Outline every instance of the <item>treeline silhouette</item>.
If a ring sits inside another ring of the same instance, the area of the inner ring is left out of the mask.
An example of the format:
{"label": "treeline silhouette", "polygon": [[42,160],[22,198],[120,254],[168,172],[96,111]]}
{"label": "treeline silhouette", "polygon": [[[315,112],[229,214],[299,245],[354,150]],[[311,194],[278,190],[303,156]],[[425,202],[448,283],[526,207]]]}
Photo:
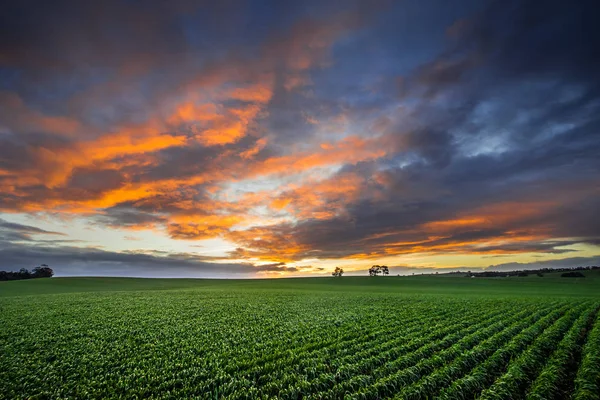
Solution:
{"label": "treeline silhouette", "polygon": [[0,271],[0,281],[7,281],[28,279],[41,278],[48,278],[53,276],[53,271],[47,264],[41,264],[43,265],[34,268],[30,271],[25,268],[21,268],[18,272],[8,271]]}
{"label": "treeline silhouette", "polygon": [[528,276],[531,274],[542,276],[546,273],[560,272],[562,277],[585,277],[580,271],[592,270],[596,270],[600,269],[600,266],[584,266],[586,267],[563,268],[546,268],[534,270],[499,271],[467,272],[466,277],[505,277],[516,276],[521,277]]}

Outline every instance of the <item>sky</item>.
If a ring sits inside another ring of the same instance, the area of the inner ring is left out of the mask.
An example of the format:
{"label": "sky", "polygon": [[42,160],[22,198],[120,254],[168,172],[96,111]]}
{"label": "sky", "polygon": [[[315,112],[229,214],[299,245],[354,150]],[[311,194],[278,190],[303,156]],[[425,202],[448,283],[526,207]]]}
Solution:
{"label": "sky", "polygon": [[328,275],[338,265],[349,274],[364,274],[372,264],[389,264],[391,274],[481,268],[505,269],[600,265],[600,33],[597,1],[474,0],[206,1],[113,0],[99,1],[5,1],[0,12],[0,269],[11,271],[49,263],[57,275],[241,278]]}

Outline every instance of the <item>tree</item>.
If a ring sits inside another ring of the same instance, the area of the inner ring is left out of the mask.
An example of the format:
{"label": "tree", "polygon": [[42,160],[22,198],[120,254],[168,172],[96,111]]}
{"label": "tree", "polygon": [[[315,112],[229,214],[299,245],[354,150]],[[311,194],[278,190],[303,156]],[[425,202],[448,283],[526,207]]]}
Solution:
{"label": "tree", "polygon": [[333,273],[332,271],[332,276],[337,277],[342,277],[344,270],[342,268],[338,267],[336,267],[334,271]]}
{"label": "tree", "polygon": [[30,271],[25,268],[21,268],[18,272],[8,271],[0,271],[0,281],[6,281],[37,278],[53,277],[53,271],[47,264],[43,264],[37,267]]}
{"label": "tree", "polygon": [[369,276],[378,276],[381,272],[384,276],[389,275],[389,267],[384,265],[373,265],[369,270]]}
{"label": "tree", "polygon": [[387,266],[383,265],[373,265],[369,270],[369,275],[372,276],[378,276],[381,272],[385,277],[385,275],[389,275],[389,269]]}
{"label": "tree", "polygon": [[31,273],[25,268],[21,268],[19,272],[18,273],[18,279],[30,279],[31,277]]}
{"label": "tree", "polygon": [[43,278],[48,277],[48,278],[53,276],[53,271],[48,265],[44,264],[41,265],[37,267],[35,267],[32,271],[32,277],[35,278]]}

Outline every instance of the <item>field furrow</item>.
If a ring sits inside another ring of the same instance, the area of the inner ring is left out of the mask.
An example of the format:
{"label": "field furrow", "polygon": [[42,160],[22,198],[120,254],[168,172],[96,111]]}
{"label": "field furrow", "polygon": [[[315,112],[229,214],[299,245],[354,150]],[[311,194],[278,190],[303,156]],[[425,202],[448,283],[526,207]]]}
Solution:
{"label": "field furrow", "polygon": [[598,316],[595,321],[594,325],[588,336],[582,352],[582,359],[576,374],[574,392],[571,399],[578,400],[596,400],[600,399],[600,316]]}
{"label": "field furrow", "polygon": [[[463,320],[458,323],[450,324],[439,320],[434,324],[423,321],[424,326],[416,327],[405,333],[390,332],[383,336],[382,340],[375,336],[372,340],[364,340],[360,345],[345,349],[336,358],[332,358],[327,355],[319,359],[313,358],[304,358],[298,361],[295,368],[298,374],[289,376],[279,382],[290,386],[280,391],[280,395],[285,395],[289,389],[292,393],[297,392],[298,377],[302,377],[303,392],[310,393],[314,390],[321,391],[333,386],[344,380],[360,373],[374,362],[374,358],[382,359],[381,356],[386,356],[391,359],[415,350],[427,343],[440,337],[477,321],[480,317],[478,312],[465,313]],[[435,318],[427,318],[429,322]]]}
{"label": "field furrow", "polygon": [[499,376],[505,371],[511,359],[515,358],[529,346],[541,334],[559,318],[561,317],[570,306],[563,306],[547,315],[534,324],[515,336],[503,346],[498,349],[488,358],[471,370],[468,375],[453,381],[451,385],[441,391],[438,396],[441,399],[447,400],[456,399],[463,400],[476,398],[477,394],[486,388]]}
{"label": "field furrow", "polygon": [[537,312],[524,318],[517,318],[512,324],[508,326],[502,331],[484,340],[472,349],[450,363],[428,375],[416,382],[400,391],[395,397],[399,399],[416,399],[431,398],[436,395],[440,389],[449,385],[486,359],[498,348],[532,324],[534,324],[543,317],[548,314],[548,310],[544,309]]}
{"label": "field furrow", "polygon": [[[559,296],[547,297],[489,296],[483,292],[472,296],[431,293],[410,294],[388,290],[345,291],[344,280],[332,280],[332,284],[342,284],[337,290],[309,289],[296,291],[261,288],[267,283],[241,282],[227,290],[197,289],[67,293],[0,297],[0,400],[49,399],[315,399],[440,399],[444,400],[489,399],[559,399],[598,400],[600,368],[600,302],[592,296]],[[450,277],[453,285],[520,285],[520,281],[505,280],[485,281]],[[373,285],[393,283],[393,279],[364,280]]]}
{"label": "field furrow", "polygon": [[[297,383],[302,375],[293,371],[306,364],[303,360],[304,354],[290,352],[288,359],[280,359],[275,363],[271,363],[261,366],[254,370],[246,373],[244,377],[244,382],[250,383],[254,386],[263,388],[258,392],[262,395],[273,396],[278,395],[284,385],[278,380],[282,378],[282,373],[288,376],[284,381],[289,384],[289,380]],[[406,351],[412,347],[407,346],[401,350],[397,348],[395,353],[391,351],[381,351],[379,344],[374,349],[364,344],[369,342],[364,340],[361,347],[366,350],[364,354],[353,354],[354,361],[361,361],[357,363],[348,362],[339,367],[326,364],[326,368],[342,377],[361,373],[361,369],[370,368],[375,363],[380,364],[381,362],[373,360],[385,360],[385,355],[399,356],[401,351]],[[222,388],[225,383],[235,378],[224,375],[216,379],[207,379],[207,385],[202,388],[207,391],[218,391],[229,394],[236,391],[243,394],[247,385],[241,385],[236,390],[233,384],[226,389]],[[422,340],[418,343],[427,343],[443,334],[468,326],[479,318],[478,314],[473,312],[473,320],[468,317],[454,325],[447,326],[441,331],[437,325],[432,328],[434,333],[426,340]],[[489,315],[489,321],[495,318],[501,313],[495,312]],[[332,359],[325,354],[325,358],[315,362],[321,362]],[[355,372],[344,371],[343,367],[351,369]],[[369,357],[365,357],[366,354],[376,354]],[[277,382],[276,387],[271,384]]]}
{"label": "field furrow", "polygon": [[369,369],[363,370],[361,374],[338,384],[328,391],[315,394],[315,398],[338,398],[347,394],[351,396],[355,395],[361,398],[378,398],[391,396],[404,386],[410,383],[420,375],[433,368],[438,364],[454,357],[466,348],[472,345],[485,336],[496,332],[502,328],[503,322],[497,322],[497,317],[487,317],[477,324],[468,327],[445,336],[438,341],[433,342],[420,348],[416,351],[408,354],[400,355],[395,359],[381,365],[375,364],[368,365]]}
{"label": "field furrow", "polygon": [[547,358],[558,344],[564,335],[570,328],[583,310],[581,306],[569,312],[558,320],[554,325],[547,329],[535,340],[533,344],[509,364],[507,372],[495,381],[493,385],[487,389],[483,391],[480,397],[482,400],[495,399],[518,399],[523,398],[524,392],[531,381],[542,368]]}
{"label": "field furrow", "polygon": [[542,400],[563,399],[568,398],[572,390],[572,384],[575,372],[579,361],[581,350],[581,345],[585,340],[588,332],[592,325],[598,311],[597,307],[592,307],[581,315],[570,330],[561,341],[551,357],[545,365],[542,371],[532,384],[528,391],[526,398],[528,400]]}

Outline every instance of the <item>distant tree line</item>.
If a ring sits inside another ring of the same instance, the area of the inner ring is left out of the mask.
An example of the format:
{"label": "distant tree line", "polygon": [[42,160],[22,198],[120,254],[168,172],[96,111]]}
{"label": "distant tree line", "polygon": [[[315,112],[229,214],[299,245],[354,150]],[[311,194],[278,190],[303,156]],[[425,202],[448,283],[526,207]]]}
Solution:
{"label": "distant tree line", "polygon": [[571,271],[569,272],[565,272],[561,274],[561,277],[574,277],[578,278],[580,277],[584,277],[586,276],[582,273],[578,271]]}
{"label": "distant tree line", "polygon": [[53,276],[53,271],[47,264],[43,264],[30,271],[25,268],[21,268],[18,272],[8,271],[0,271],[0,281],[7,281],[27,279],[42,278],[48,278]]}
{"label": "distant tree line", "polygon": [[596,270],[600,269],[600,266],[581,266],[583,267],[565,268],[546,268],[534,270],[501,271],[493,271],[473,272],[469,271],[466,275],[468,277],[508,277],[513,276],[524,277],[530,274],[535,274],[542,277],[544,273],[561,272],[561,277],[585,277],[585,275],[579,271]]}

